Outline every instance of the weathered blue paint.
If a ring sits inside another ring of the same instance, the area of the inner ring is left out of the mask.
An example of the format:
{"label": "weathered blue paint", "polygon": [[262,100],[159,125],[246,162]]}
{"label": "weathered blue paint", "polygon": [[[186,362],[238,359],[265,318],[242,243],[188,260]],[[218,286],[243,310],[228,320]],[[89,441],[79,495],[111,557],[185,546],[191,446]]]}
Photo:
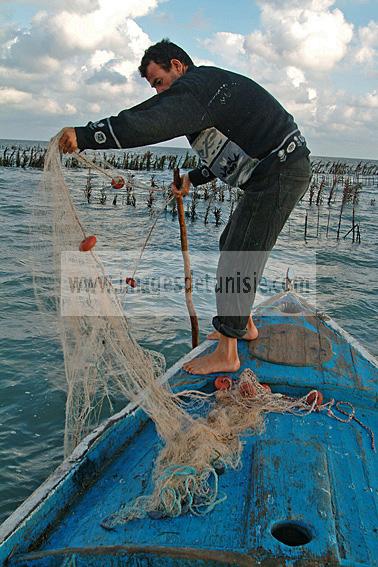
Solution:
{"label": "weathered blue paint", "polygon": [[[130,405],[86,439],[60,468],[2,527],[0,533],[0,557],[10,566],[137,566],[284,565],[334,565],[371,567],[378,564],[377,457],[371,447],[371,440],[366,430],[356,423],[341,423],[322,413],[314,413],[306,417],[272,414],[266,416],[266,426],[263,434],[244,437],[243,468],[237,471],[228,471],[220,477],[220,491],[228,497],[206,517],[185,516],[167,520],[135,520],[108,532],[100,526],[101,520],[116,511],[120,505],[152,490],[151,474],[160,446],[153,423],[141,412]],[[257,325],[263,326],[268,307],[270,324],[299,325],[313,330],[321,326],[332,343],[332,357],[322,364],[303,367],[278,365],[249,357],[247,342],[239,343],[242,366],[252,368],[262,382],[268,382],[275,391],[299,396],[314,388],[321,389],[325,398],[348,401],[354,405],[357,417],[373,431],[377,432],[377,363],[333,322],[323,317],[298,316],[280,311],[283,302],[297,297],[289,293],[280,295],[256,312]],[[284,545],[271,534],[286,524],[286,536],[293,524],[310,541],[297,546]],[[194,380],[181,370],[181,360],[166,376],[181,389]],[[212,387],[212,379],[195,381],[209,391]],[[198,352],[214,348],[214,344],[206,343],[198,348]]]}

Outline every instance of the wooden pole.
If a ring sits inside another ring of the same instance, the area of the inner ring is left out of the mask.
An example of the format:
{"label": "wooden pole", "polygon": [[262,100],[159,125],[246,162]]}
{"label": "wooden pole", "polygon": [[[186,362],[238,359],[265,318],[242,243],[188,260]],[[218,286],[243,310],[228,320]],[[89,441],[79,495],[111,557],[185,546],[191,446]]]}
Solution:
{"label": "wooden pole", "polygon": [[[184,263],[185,285],[185,298],[188,311],[190,317],[192,334],[192,348],[198,347],[199,341],[199,328],[198,319],[192,299],[192,281],[187,233],[183,201],[183,196],[177,196],[176,199],[180,229],[181,249]],[[179,172],[179,168],[174,168],[174,184],[178,190],[182,185],[182,180]]]}
{"label": "wooden pole", "polygon": [[307,241],[307,231],[308,217],[307,210],[306,213],[305,218],[304,235],[304,239],[306,243]]}

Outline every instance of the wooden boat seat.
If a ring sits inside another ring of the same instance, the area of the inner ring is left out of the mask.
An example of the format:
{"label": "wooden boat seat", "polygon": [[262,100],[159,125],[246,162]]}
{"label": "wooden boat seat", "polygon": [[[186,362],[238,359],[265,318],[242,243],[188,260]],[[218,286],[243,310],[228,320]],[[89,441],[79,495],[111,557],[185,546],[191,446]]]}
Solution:
{"label": "wooden boat seat", "polygon": [[295,366],[313,366],[318,367],[332,358],[332,349],[330,341],[320,329],[314,331],[302,326],[281,323],[281,324],[266,325],[259,329],[259,339],[249,342],[249,352],[251,356],[275,364]]}

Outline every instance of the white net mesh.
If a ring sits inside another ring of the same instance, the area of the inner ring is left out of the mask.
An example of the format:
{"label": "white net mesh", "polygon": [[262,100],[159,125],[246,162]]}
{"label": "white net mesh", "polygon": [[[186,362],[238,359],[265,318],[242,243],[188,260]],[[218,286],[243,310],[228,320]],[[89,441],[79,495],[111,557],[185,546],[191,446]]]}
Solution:
{"label": "white net mesh", "polygon": [[[121,395],[125,400],[136,401],[141,394],[147,391],[147,386],[154,386],[156,377],[162,374],[165,365],[163,356],[140,347],[130,334],[128,323],[116,293],[108,281],[108,293],[94,294],[90,288],[80,290],[80,305],[76,305],[77,311],[86,313],[67,316],[63,315],[65,303],[71,299],[66,297],[61,284],[67,274],[62,274],[62,266],[74,266],[78,254],[83,268],[93,282],[98,278],[105,282],[106,277],[103,266],[94,252],[78,252],[80,243],[86,236],[76,212],[62,174],[58,144],[59,134],[50,144],[46,157],[44,174],[40,187],[33,218],[34,270],[34,281],[36,296],[40,305],[49,311],[53,310],[57,320],[63,349],[67,384],[67,395],[65,441],[65,454],[70,453],[84,435],[98,422],[104,401],[111,405],[111,400]],[[66,257],[72,257],[72,263],[61,261]],[[146,398],[145,409],[149,414],[149,403]]]}

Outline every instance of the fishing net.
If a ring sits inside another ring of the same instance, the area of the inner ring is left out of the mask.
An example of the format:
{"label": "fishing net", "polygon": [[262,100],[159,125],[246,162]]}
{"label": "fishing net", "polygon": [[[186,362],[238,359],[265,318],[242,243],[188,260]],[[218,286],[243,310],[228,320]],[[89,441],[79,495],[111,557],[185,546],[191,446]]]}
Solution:
{"label": "fishing net", "polygon": [[[99,422],[105,402],[112,408],[112,400],[121,398],[136,403],[151,417],[163,442],[163,446],[154,468],[154,489],[150,496],[143,496],[105,520],[102,525],[110,529],[118,523],[149,515],[174,517],[188,510],[197,515],[206,513],[222,500],[218,492],[218,476],[224,467],[239,467],[242,448],[240,436],[246,430],[260,431],[263,426],[263,414],[268,411],[301,413],[313,410],[315,406],[309,407],[306,399],[296,400],[269,392],[260,385],[255,375],[249,369],[243,373],[239,381],[227,390],[211,394],[189,391],[178,393],[172,391],[169,384],[161,380],[164,369],[164,359],[160,354],[142,348],[132,336],[124,311],[111,281],[107,281],[104,267],[93,249],[85,252],[79,251],[80,244],[87,236],[78,216],[63,177],[58,145],[59,133],[49,144],[33,222],[33,239],[35,251],[34,280],[36,295],[42,308],[55,315],[62,345],[67,386],[65,451],[68,455],[86,433]],[[79,304],[74,302],[69,286],[63,285],[68,272],[80,269],[93,281],[102,280],[105,293],[97,294],[85,286],[81,291]]]}
{"label": "fishing net", "polygon": [[[79,252],[79,245],[86,235],[75,209],[63,176],[58,146],[59,134],[50,143],[45,160],[45,169],[36,200],[32,226],[34,253],[34,286],[39,305],[45,310],[54,312],[62,344],[67,385],[65,440],[65,455],[69,454],[77,444],[98,422],[106,401],[112,408],[112,401],[118,398],[136,401],[141,394],[146,393],[148,385],[153,391],[156,387],[156,378],[163,373],[165,364],[163,355],[141,348],[130,333],[129,326],[116,292],[107,277],[102,263],[93,251]],[[73,277],[79,272],[92,282],[101,281],[106,288],[105,293],[95,293],[90,287],[81,289],[78,297],[70,293],[70,287],[62,284],[70,274],[63,273],[62,268],[70,270]],[[146,394],[144,409],[149,413],[150,397]],[[153,399],[158,394],[151,394]]]}
{"label": "fishing net", "polygon": [[235,469],[240,466],[242,451],[241,435],[249,431],[255,434],[261,432],[264,426],[264,414],[269,412],[286,413],[302,416],[320,409],[318,391],[313,391],[299,399],[272,392],[269,387],[261,385],[253,371],[246,368],[237,381],[229,380],[229,388],[208,395],[197,392],[182,392],[178,397],[189,396],[190,400],[185,403],[193,412],[194,400],[201,401],[206,405],[206,416],[193,418],[188,416],[184,427],[173,432],[172,438],[165,439],[165,445],[156,462],[153,476],[154,490],[151,496],[141,496],[131,503],[123,506],[114,514],[105,519],[101,524],[104,528],[111,529],[121,523],[148,515],[153,518],[174,517],[186,512],[198,515],[206,514],[227,497],[218,492],[218,478],[227,467]]}

